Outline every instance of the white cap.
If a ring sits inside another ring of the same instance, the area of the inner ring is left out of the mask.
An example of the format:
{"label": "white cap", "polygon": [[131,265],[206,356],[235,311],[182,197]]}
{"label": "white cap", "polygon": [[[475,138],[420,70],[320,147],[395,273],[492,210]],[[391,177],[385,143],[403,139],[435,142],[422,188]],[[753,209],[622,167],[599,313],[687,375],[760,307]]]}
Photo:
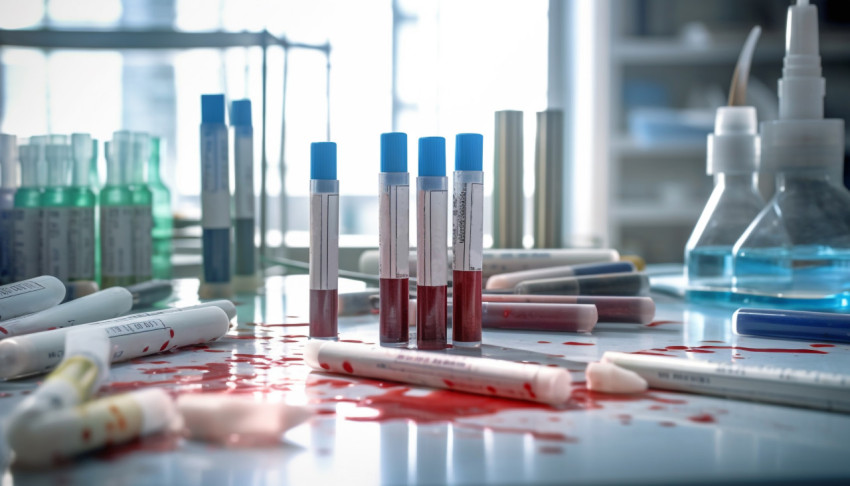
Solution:
{"label": "white cap", "polygon": [[14,135],[4,134],[0,133],[0,182],[4,188],[12,188],[17,187],[18,181],[18,172],[17,168],[18,154],[17,140]]}
{"label": "white cap", "polygon": [[834,119],[823,120],[823,100],[825,93],[825,81],[822,75],[818,39],[817,8],[806,0],[798,0],[797,4],[788,8],[786,31],[786,49],[782,78],[778,81],[779,101],[779,120],[762,123],[762,137],[763,155],[762,170],[782,171],[787,170],[812,169],[839,171],[843,163],[844,143],[844,120]]}
{"label": "white cap", "polygon": [[760,147],[760,141],[757,132],[757,117],[755,108],[750,106],[725,106],[717,109],[714,134],[708,134],[707,149],[707,174],[721,173],[744,174],[752,173],[758,170]]}

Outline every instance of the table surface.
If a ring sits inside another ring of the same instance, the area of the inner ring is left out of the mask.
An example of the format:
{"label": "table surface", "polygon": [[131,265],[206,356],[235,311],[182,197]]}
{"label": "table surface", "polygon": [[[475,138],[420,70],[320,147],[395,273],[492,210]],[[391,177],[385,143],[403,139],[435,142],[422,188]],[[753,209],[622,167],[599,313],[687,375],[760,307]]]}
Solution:
{"label": "table surface", "polygon": [[[523,402],[311,372],[301,359],[307,332],[307,277],[269,277],[262,293],[236,296],[238,323],[225,338],[213,343],[112,365],[110,382],[99,394],[160,385],[176,394],[221,391],[309,405],[317,413],[307,422],[286,432],[279,443],[268,447],[231,447],[198,442],[174,435],[155,436],[79,458],[72,463],[49,471],[30,471],[6,466],[2,484],[169,484],[192,485],[227,484],[413,484],[642,483],[812,481],[850,479],[850,415],[655,390],[634,397],[591,393],[584,386],[583,363],[598,360],[605,351],[645,351],[694,359],[773,365],[836,372],[850,371],[850,345],[740,337],[731,332],[731,309],[694,306],[664,295],[654,295],[658,309],[652,325],[599,323],[591,334],[579,334],[485,330],[484,354],[516,360],[563,366],[573,373],[572,395],[565,407],[553,408]],[[377,315],[339,319],[340,339],[365,344],[377,343]],[[0,416],[4,416],[39,383],[36,378],[0,383]],[[197,303],[197,281],[179,279],[171,305],[183,306]],[[361,289],[361,282],[341,281],[340,291]],[[3,445],[6,465],[10,455]]]}

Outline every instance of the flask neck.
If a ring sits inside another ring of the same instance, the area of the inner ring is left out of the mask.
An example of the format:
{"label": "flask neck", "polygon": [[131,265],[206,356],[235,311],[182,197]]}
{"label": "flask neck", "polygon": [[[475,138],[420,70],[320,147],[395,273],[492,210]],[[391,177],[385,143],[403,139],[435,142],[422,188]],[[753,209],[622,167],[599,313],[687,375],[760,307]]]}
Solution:
{"label": "flask neck", "polygon": [[735,174],[717,173],[714,177],[715,188],[721,188],[725,190],[744,191],[757,191],[757,174],[755,173]]}

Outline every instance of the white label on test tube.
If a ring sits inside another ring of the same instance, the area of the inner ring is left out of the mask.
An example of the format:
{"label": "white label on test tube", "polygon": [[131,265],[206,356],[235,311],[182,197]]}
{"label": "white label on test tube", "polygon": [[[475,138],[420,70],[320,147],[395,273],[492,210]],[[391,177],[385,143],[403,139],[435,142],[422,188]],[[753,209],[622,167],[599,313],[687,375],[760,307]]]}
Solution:
{"label": "white label on test tube", "polygon": [[41,250],[40,246],[42,227],[42,212],[40,208],[15,208],[13,214],[14,235],[13,239],[14,255],[13,267],[14,271],[13,280],[21,280],[35,277],[41,274]]}
{"label": "white label on test tube", "polygon": [[310,222],[310,289],[317,290],[332,290],[338,288],[338,237],[339,205],[339,181],[327,179],[311,179]]}
{"label": "white label on test tube", "polygon": [[95,242],[94,231],[95,218],[93,207],[70,208],[70,223],[69,248],[71,256],[69,273],[71,280],[94,280],[95,275],[94,268],[94,246]]}
{"label": "white label on test tube", "polygon": [[70,271],[70,254],[69,250],[70,230],[70,208],[60,207],[49,207],[43,209],[42,226],[42,273],[52,275],[65,282],[69,281]]}
{"label": "white label on test tube", "polygon": [[227,146],[228,136],[226,126],[222,124],[204,124],[201,131],[202,161],[202,190],[201,194],[202,206],[202,227],[206,229],[229,229],[231,224],[230,211],[230,193],[228,173],[228,150]]}
{"label": "white label on test tube", "polygon": [[379,176],[380,195],[379,204],[380,215],[379,226],[379,243],[382,250],[380,254],[379,272],[380,278],[409,278],[409,262],[408,258],[409,248],[409,177],[407,172],[381,172]]}
{"label": "white label on test tube", "polygon": [[453,270],[464,271],[482,271],[483,252],[483,173],[479,171],[456,171],[454,175],[453,232]]}
{"label": "white label on test tube", "polygon": [[[419,210],[417,212],[418,249],[417,268],[417,286],[446,286],[448,269],[446,264],[447,254],[447,219],[448,201],[447,178],[435,176],[419,176],[417,180],[417,198]],[[430,237],[423,238],[423,234]]]}
{"label": "white label on test tube", "polygon": [[55,306],[63,300],[66,291],[63,283],[55,277],[47,275],[0,286],[0,323],[13,318],[33,313]]}
{"label": "white label on test tube", "polygon": [[130,310],[133,302],[133,295],[123,287],[112,287],[38,312],[3,322],[3,326],[0,332],[0,339],[15,336],[50,330],[56,328],[61,328],[113,318]]}
{"label": "white label on test tube", "polygon": [[234,217],[237,219],[251,219],[255,217],[254,198],[253,149],[253,140],[250,127],[240,127],[235,128],[234,145],[234,151],[235,161],[234,165],[235,179],[235,212]]}
{"label": "white label on test tube", "polygon": [[[81,325],[105,329],[112,345],[111,362],[117,362],[166,351],[179,347],[208,342],[224,336],[228,331],[230,319],[222,309],[213,306],[149,316],[138,319],[117,319]],[[65,328],[16,337],[0,341],[0,378],[13,378],[48,371],[60,362],[64,354],[65,335],[74,328]]]}
{"label": "white label on test tube", "polygon": [[307,342],[304,361],[315,370],[358,376],[389,380],[473,393],[554,404],[564,404],[569,396],[571,379],[566,369],[485,358],[450,355],[438,353],[367,346],[360,344],[319,341]]}
{"label": "white label on test tube", "polygon": [[132,256],[133,240],[133,206],[101,206],[101,264],[103,277],[129,277],[133,275],[133,260]]}

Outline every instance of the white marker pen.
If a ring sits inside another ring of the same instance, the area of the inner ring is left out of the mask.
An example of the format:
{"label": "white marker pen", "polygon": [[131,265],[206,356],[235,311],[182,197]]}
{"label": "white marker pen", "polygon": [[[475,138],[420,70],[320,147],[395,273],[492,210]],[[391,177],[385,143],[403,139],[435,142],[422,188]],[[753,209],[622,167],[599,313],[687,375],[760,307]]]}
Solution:
{"label": "white marker pen", "polygon": [[425,137],[419,139],[419,175],[417,179],[417,331],[417,348],[422,349],[436,350],[446,348],[447,344],[447,211],[448,180],[445,174],[445,139],[441,137]]}
{"label": "white marker pen", "polygon": [[349,375],[374,378],[487,395],[546,403],[556,405],[565,403],[570,393],[571,378],[566,369],[485,358],[461,356],[411,350],[387,348],[348,343],[311,341],[307,343],[304,355],[305,362],[315,370]]}
{"label": "white marker pen", "polygon": [[483,135],[470,133],[456,135],[456,154],[454,178],[453,211],[453,283],[452,292],[454,305],[452,311],[453,344],[459,346],[477,346],[481,344],[482,314],[483,221],[483,174],[482,167]]}
{"label": "white marker pen", "polygon": [[199,291],[201,298],[225,297],[231,294],[230,255],[231,200],[229,182],[228,149],[228,135],[225,123],[225,101],[222,93],[212,95],[202,95],[202,123],[200,127],[201,159],[201,190],[203,241],[203,278]]}
{"label": "white marker pen", "polygon": [[408,304],[409,296],[409,175],[407,169],[407,134],[395,132],[381,134],[381,166],[379,176],[379,250],[380,254],[379,277],[380,308],[379,313],[379,325],[380,343],[385,346],[407,346],[409,339]]}
{"label": "white marker pen", "polygon": [[59,304],[64,298],[66,290],[64,284],[56,277],[45,275],[22,281],[0,286],[0,324],[14,318],[43,310]]}
{"label": "white marker pen", "polygon": [[665,389],[765,402],[845,412],[850,412],[850,375],[763,366],[743,366],[733,363],[720,363],[677,358],[642,355],[614,352],[606,352],[601,360],[635,372],[646,380],[651,388]]}
{"label": "white marker pen", "polygon": [[109,319],[119,316],[130,310],[132,306],[133,296],[129,291],[121,287],[112,287],[35,313],[5,321],[0,328],[0,339],[54,329],[67,327]]}
{"label": "white marker pen", "polygon": [[162,388],[150,388],[127,393],[115,395],[88,402],[80,406],[67,408],[46,413],[7,434],[9,446],[15,453],[15,464],[31,467],[42,467],[60,464],[78,455],[112,445],[123,443],[170,428],[179,428],[180,417],[172,398]]}
{"label": "white marker pen", "polygon": [[217,307],[205,307],[197,309],[165,313],[133,319],[121,318],[82,325],[75,328],[60,329],[15,337],[0,341],[0,378],[9,379],[47,371],[53,368],[63,358],[65,336],[68,331],[85,326],[105,329],[112,345],[111,362],[118,362],[165,351],[184,346],[204,343],[218,339],[227,333],[230,321],[226,313]]}
{"label": "white marker pen", "polygon": [[310,287],[309,318],[311,338],[330,339],[337,339],[338,274],[339,204],[339,182],[337,178],[337,145],[332,142],[311,143],[310,219],[310,239],[309,262]]}

